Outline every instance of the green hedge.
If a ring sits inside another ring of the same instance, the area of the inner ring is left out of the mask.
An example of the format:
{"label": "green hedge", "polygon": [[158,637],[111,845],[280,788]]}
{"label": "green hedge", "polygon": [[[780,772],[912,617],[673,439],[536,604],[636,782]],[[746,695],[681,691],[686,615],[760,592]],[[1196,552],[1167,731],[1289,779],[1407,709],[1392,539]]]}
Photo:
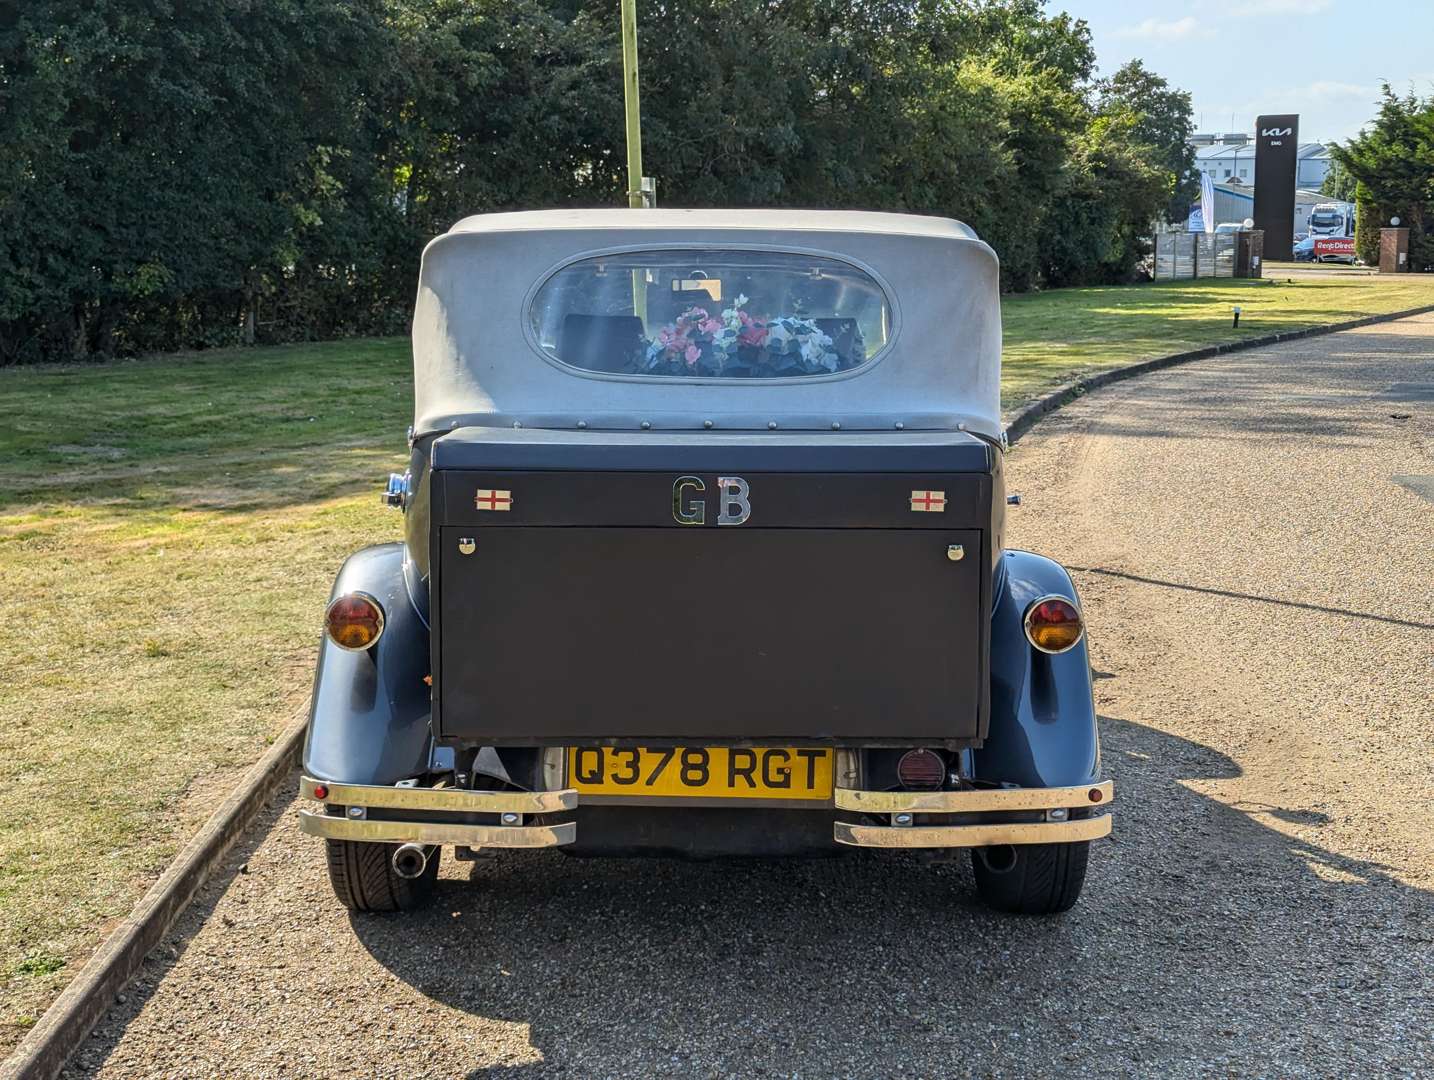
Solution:
{"label": "green hedge", "polygon": [[[0,313],[0,364],[235,343],[391,333],[405,328],[422,244],[465,214],[495,209],[624,203],[621,72],[616,0],[70,0],[33,0],[0,17]],[[955,216],[970,221],[999,252],[1008,289],[1131,278],[1151,218],[1180,211],[1188,192],[1190,100],[1135,62],[1101,82],[1085,23],[1047,13],[1041,0],[951,0],[938,4],[820,0],[698,0],[641,7],[645,161],[664,205],[878,207]]]}

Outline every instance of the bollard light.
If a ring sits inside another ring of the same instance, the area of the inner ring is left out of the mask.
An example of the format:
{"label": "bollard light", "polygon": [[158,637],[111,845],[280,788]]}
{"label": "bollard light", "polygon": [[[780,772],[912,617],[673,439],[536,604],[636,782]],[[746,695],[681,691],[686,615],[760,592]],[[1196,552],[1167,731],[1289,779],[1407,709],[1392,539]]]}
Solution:
{"label": "bollard light", "polygon": [[1241,308],[1238,304],[1233,307],[1233,324],[1235,328],[1238,328],[1241,314]]}

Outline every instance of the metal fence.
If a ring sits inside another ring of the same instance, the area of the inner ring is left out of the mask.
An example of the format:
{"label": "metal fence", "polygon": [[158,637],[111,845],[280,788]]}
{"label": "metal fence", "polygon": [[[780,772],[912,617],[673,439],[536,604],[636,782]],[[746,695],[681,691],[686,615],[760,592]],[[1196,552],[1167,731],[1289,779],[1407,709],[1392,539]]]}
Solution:
{"label": "metal fence", "polygon": [[1234,276],[1238,238],[1235,233],[1209,234],[1171,231],[1154,235],[1153,277],[1157,280],[1177,280],[1199,278],[1228,278]]}

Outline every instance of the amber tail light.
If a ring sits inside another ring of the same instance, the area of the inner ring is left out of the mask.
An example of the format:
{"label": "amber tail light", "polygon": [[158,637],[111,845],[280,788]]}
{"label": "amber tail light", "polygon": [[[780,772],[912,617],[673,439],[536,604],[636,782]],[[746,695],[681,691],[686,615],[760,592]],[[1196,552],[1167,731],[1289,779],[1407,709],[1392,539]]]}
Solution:
{"label": "amber tail light", "polygon": [[341,648],[352,651],[364,651],[376,644],[384,630],[384,610],[374,597],[362,592],[354,592],[339,596],[330,603],[325,614],[325,629],[330,639]]}
{"label": "amber tail light", "polygon": [[1081,640],[1084,628],[1081,614],[1072,602],[1059,596],[1045,596],[1034,601],[1028,606],[1024,619],[1025,634],[1033,647],[1048,654],[1060,654],[1072,648]]}

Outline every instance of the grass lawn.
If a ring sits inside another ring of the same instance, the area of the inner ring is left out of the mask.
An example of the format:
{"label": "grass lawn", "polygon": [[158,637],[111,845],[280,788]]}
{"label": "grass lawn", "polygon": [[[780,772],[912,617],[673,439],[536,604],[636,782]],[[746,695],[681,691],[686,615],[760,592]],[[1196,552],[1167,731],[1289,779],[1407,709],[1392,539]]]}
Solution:
{"label": "grass lawn", "polygon": [[106,366],[0,370],[0,609],[7,641],[0,681],[0,1053],[14,1043],[307,697],[321,606],[338,565],[351,548],[396,536],[397,515],[385,516],[376,496],[386,472],[407,458],[402,434],[411,419],[410,362],[405,341],[388,340],[207,353]]}
{"label": "grass lawn", "polygon": [[[398,519],[377,504],[381,480],[406,457],[402,435],[411,415],[407,342],[386,340],[205,353],[105,366],[0,370],[0,612],[7,628],[0,688],[0,1053],[13,1045],[307,696],[321,605],[342,557],[360,545],[398,537]],[[1009,406],[1071,376],[1216,341],[1434,303],[1434,279],[1331,278],[1293,283],[1196,283],[1064,291],[1008,300],[1005,398]],[[1230,330],[1229,307],[1238,302],[1245,310],[1240,331]]]}
{"label": "grass lawn", "polygon": [[[1007,298],[1004,307],[1005,345],[1002,388],[1003,406],[1009,409],[1071,377],[1208,345],[1434,304],[1434,276],[1404,275],[1394,278],[1343,273],[1335,267],[1317,268],[1275,265],[1266,269],[1267,279],[1176,282],[1137,287],[1106,287],[1062,290]],[[1239,330],[1232,329],[1232,307],[1242,307]]]}

